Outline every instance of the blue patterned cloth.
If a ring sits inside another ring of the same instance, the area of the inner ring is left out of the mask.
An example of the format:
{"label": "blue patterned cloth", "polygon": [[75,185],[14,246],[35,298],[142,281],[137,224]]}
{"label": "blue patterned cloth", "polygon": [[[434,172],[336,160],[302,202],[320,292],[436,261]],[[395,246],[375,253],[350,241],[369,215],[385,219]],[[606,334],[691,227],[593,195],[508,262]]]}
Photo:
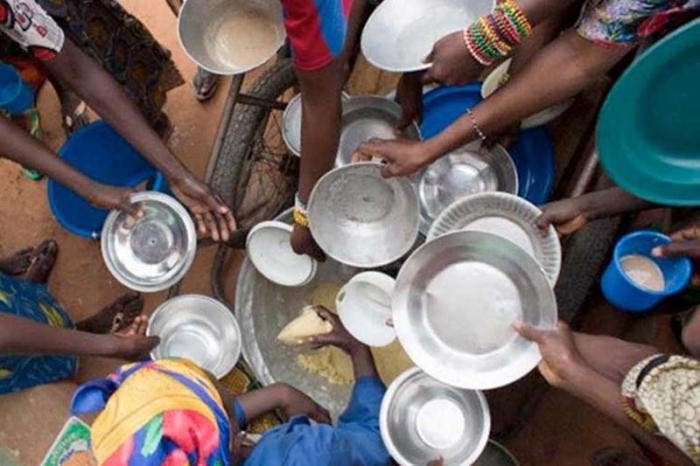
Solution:
{"label": "blue patterned cloth", "polygon": [[[73,328],[74,324],[63,309],[50,294],[46,285],[16,278],[0,273],[0,314],[10,314],[28,319],[40,323],[59,328]],[[75,373],[77,366],[77,357],[60,355],[12,355],[2,354],[0,358],[0,394],[10,393],[35,386],[68,378]]]}

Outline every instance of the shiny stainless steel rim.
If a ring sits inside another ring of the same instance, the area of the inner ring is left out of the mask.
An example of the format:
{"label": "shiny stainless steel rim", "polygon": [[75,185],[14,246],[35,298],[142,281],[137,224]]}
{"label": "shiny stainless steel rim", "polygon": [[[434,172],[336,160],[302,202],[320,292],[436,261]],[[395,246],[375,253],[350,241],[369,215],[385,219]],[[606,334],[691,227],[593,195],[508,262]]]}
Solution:
{"label": "shiny stainless steel rim", "polygon": [[[213,375],[218,379],[222,378],[234,368],[242,353],[242,338],[241,329],[234,314],[226,305],[215,299],[208,296],[196,294],[185,294],[167,300],[161,303],[153,312],[149,318],[146,333],[148,335],[152,335],[152,323],[158,315],[167,312],[170,307],[178,301],[189,299],[196,299],[210,303],[213,307],[218,309],[225,314],[234,327],[237,338],[237,343],[236,347],[231,349],[235,357],[221,369],[216,371],[212,371]],[[155,348],[150,354],[151,359],[157,359]]]}
{"label": "shiny stainless steel rim", "polygon": [[111,258],[111,251],[108,242],[109,233],[113,228],[117,218],[121,212],[113,209],[108,215],[103,226],[101,234],[101,249],[104,262],[113,277],[123,285],[133,290],[144,292],[157,292],[168,288],[180,281],[189,270],[196,254],[197,238],[194,224],[188,211],[178,202],[170,196],[154,191],[137,192],[129,198],[132,203],[145,201],[157,201],[173,209],[182,221],[187,232],[187,252],[178,271],[164,282],[154,285],[146,285],[129,280],[114,264]]}
{"label": "shiny stainless steel rim", "polygon": [[[403,466],[414,466],[397,448],[389,434],[388,421],[388,412],[396,393],[407,380],[422,375],[430,377],[427,373],[426,375],[418,366],[407,370],[393,381],[387,389],[381,403],[380,412],[380,433],[383,441],[391,456],[399,463]],[[466,466],[471,465],[480,456],[489,440],[491,425],[490,411],[487,400],[481,391],[477,390],[469,390],[453,387],[457,391],[472,391],[478,399],[485,424],[473,453],[460,464]]]}

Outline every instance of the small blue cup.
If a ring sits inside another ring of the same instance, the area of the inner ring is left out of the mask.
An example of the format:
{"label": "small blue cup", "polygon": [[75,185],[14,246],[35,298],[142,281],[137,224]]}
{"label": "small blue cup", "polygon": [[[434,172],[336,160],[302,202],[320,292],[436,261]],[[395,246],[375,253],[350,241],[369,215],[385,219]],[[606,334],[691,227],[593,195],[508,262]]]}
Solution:
{"label": "small blue cup", "polygon": [[7,111],[12,114],[20,114],[30,108],[34,105],[34,91],[32,87],[22,79],[17,70],[12,66],[0,63],[0,108]]}
{"label": "small blue cup", "polygon": [[[654,231],[642,230],[627,234],[620,239],[615,246],[612,259],[601,279],[601,286],[603,294],[608,302],[620,309],[635,313],[647,311],[652,308],[664,298],[678,293],[688,285],[692,274],[692,265],[690,259],[686,257],[670,258],[657,258],[651,256],[652,248],[672,242],[668,236]],[[622,269],[621,264],[621,259],[631,254],[636,254],[649,258],[658,265],[663,275],[665,287],[660,291],[655,291],[641,286],[628,277]]]}

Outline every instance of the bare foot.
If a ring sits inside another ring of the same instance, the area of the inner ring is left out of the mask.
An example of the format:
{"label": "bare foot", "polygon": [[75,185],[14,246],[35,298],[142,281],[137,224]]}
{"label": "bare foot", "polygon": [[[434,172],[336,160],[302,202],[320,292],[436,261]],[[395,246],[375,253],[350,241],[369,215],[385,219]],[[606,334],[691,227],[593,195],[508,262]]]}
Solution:
{"label": "bare foot", "polygon": [[115,333],[129,328],[134,321],[141,313],[144,304],[143,297],[139,294],[134,292],[130,292],[122,295],[94,315],[77,323],[76,328],[80,330],[98,334]]}
{"label": "bare foot", "polygon": [[147,357],[151,350],[159,344],[160,340],[158,336],[145,336],[148,322],[148,318],[144,315],[139,315],[133,319],[129,326],[118,331],[113,332],[113,336],[117,339],[117,347],[114,356],[128,360],[139,360]]}
{"label": "bare foot", "polygon": [[24,274],[30,266],[33,255],[34,248],[30,247],[18,251],[9,256],[0,259],[0,271],[8,275],[12,275],[12,276]]}
{"label": "bare foot", "polygon": [[56,261],[58,253],[58,245],[55,240],[44,240],[34,251],[32,256],[31,263],[28,268],[24,277],[27,280],[39,283],[46,283]]}

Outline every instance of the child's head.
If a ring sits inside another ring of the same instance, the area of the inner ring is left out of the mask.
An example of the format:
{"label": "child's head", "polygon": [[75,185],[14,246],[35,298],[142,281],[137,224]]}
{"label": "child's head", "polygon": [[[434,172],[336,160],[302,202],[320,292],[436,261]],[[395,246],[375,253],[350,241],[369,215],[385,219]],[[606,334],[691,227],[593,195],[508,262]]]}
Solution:
{"label": "child's head", "polygon": [[229,464],[232,456],[231,446],[238,443],[230,440],[237,438],[238,430],[235,422],[230,422],[222,397],[207,374],[191,362],[179,359],[168,359],[123,366],[107,378],[92,381],[80,386],[73,399],[72,410],[78,414],[102,409],[92,426],[92,447],[99,465],[111,460],[115,464],[137,464],[145,466],[159,466],[164,463],[175,464],[214,464],[219,460],[221,464]]}

